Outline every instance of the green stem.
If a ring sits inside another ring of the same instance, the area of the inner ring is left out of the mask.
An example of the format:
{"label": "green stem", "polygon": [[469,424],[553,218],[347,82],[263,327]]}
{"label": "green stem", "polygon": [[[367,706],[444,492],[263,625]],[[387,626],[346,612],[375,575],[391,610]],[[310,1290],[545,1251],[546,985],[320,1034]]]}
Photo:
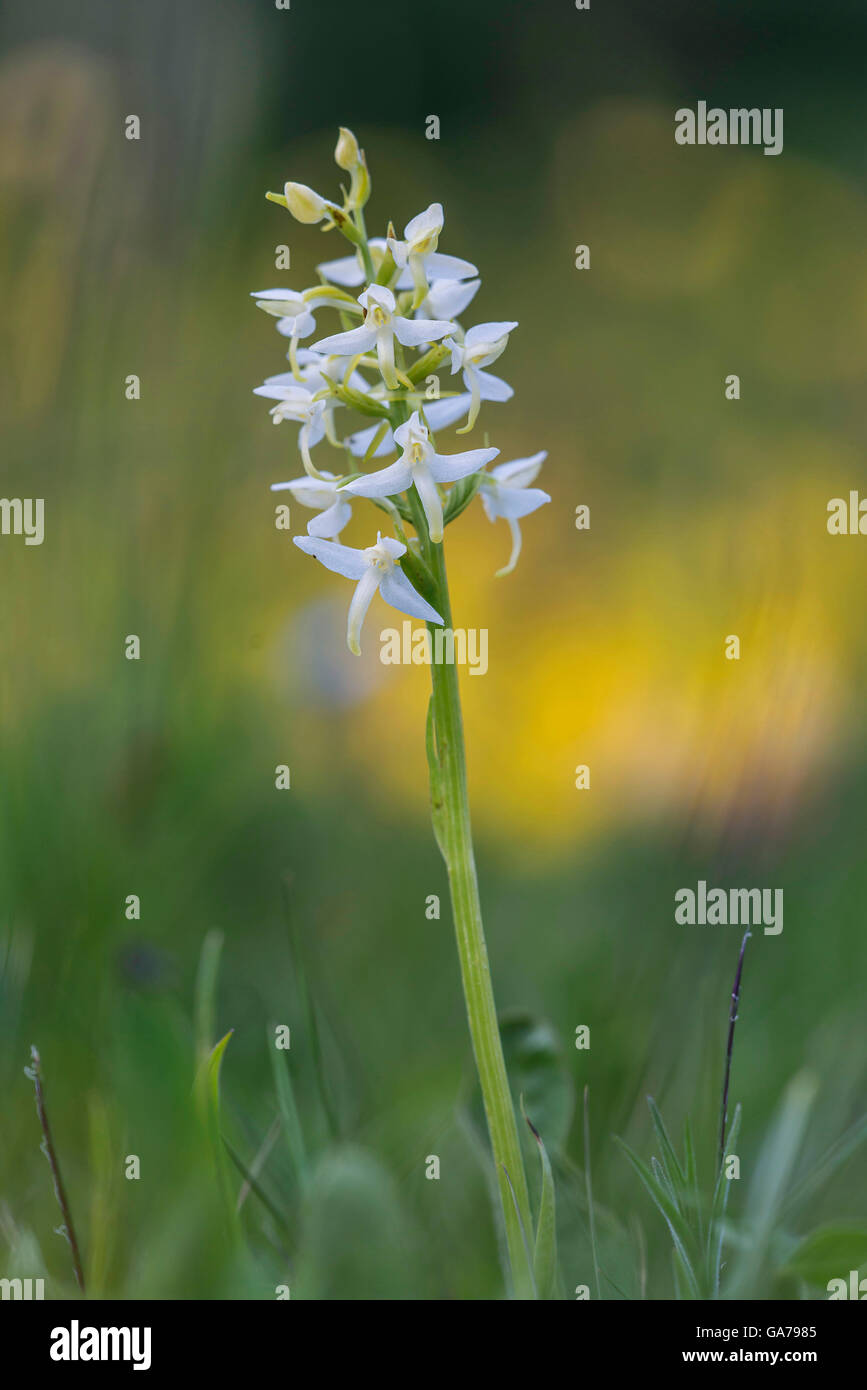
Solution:
{"label": "green stem", "polygon": [[[482,919],[472,837],[460,695],[456,664],[431,660],[432,700],[435,740],[435,767],[431,765],[431,790],[438,840],[446,865],[469,1028],[493,1154],[515,1296],[522,1300],[536,1297],[530,1249],[532,1230],[529,1197],[515,1113],[505,1064]],[[412,485],[406,493],[413,522],[435,583],[437,607],[447,630],[453,627],[443,544],[433,543],[418,493]],[[408,405],[400,400],[390,412],[393,428],[408,419]],[[432,651],[438,626],[428,623]]]}
{"label": "green stem", "polygon": [[[442,827],[441,846],[447,869],[465,1003],[498,1182],[515,1295],[519,1298],[533,1298],[535,1293],[528,1243],[532,1236],[529,1199],[517,1125],[503,1053],[483,925],[474,854],[467,785],[464,737],[457,669],[455,663],[431,661],[432,692],[437,770],[430,787]],[[415,525],[436,584],[438,606],[446,629],[453,627],[443,545],[431,543],[426,520],[414,487],[408,493]],[[438,626],[427,624],[432,645]]]}

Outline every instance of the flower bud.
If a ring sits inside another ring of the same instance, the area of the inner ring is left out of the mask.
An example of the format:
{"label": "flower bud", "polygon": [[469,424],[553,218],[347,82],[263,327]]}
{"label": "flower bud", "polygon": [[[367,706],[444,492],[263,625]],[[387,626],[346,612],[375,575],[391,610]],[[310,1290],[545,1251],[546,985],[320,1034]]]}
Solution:
{"label": "flower bud", "polygon": [[314,224],[320,222],[330,213],[331,205],[311,188],[299,183],[287,182],[284,187],[284,194],[287,208],[294,218],[303,224]]}
{"label": "flower bud", "polygon": [[340,168],[351,173],[359,162],[359,147],[355,135],[348,129],[341,126],[334,155],[335,161]]}

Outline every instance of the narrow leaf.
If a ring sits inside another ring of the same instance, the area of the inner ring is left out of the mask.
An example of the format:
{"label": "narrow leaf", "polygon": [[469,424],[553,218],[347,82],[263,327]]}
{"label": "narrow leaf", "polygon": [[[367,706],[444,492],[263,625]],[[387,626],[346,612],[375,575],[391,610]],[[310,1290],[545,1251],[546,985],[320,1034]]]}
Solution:
{"label": "narrow leaf", "polygon": [[541,1136],[524,1110],[522,1097],[521,1107],[524,1118],[537,1143],[542,1169],[542,1185],[533,1259],[534,1276],[539,1299],[552,1300],[558,1297],[558,1281],[556,1227],[556,1204],[553,1174],[549,1157]]}

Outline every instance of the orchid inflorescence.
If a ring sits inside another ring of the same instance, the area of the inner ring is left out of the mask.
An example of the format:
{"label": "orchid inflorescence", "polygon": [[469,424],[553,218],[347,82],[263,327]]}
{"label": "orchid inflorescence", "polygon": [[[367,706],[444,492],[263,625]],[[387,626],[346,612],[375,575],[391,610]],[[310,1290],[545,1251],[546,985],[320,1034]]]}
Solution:
{"label": "orchid inflorescence", "polygon": [[[277,318],[277,331],[288,340],[289,370],[268,378],[254,392],[275,402],[270,412],[275,423],[289,420],[300,425],[298,443],[305,474],[271,488],[288,491],[299,504],[317,513],[294,543],[330,569],[358,583],[349,610],[348,646],[358,654],[363,620],[375,591],[399,611],[441,626],[445,621],[436,607],[437,589],[425,559],[427,543],[441,544],[445,526],[464,510],[478,490],[488,519],[506,518],[512,534],[511,556],[499,575],[513,571],[521,549],[519,521],[551,499],[533,485],[546,455],[544,451],[488,469],[500,451],[492,446],[445,454],[435,447],[434,432],[463,422],[458,434],[473,430],[483,401],[507,401],[514,392],[504,380],[486,370],[503,354],[516,321],[486,322],[464,330],[458,321],[482,284],[474,264],[437,250],[445,219],[441,204],[435,202],[408,222],[400,239],[390,224],[385,238],[367,238],[363,210],[372,188],[365,158],[352,132],[341,129],[335,152],[336,164],[351,176],[341,203],[329,201],[301,183],[286,183],[283,194],[266,194],[300,221],[338,229],[353,244],[353,254],[318,265],[319,284],[299,292],[280,288],[252,292],[258,307]],[[360,550],[338,542],[357,498],[369,498],[388,516],[397,538],[378,534],[375,544]],[[315,465],[311,452],[324,441],[345,458],[350,470],[338,474]],[[353,410],[374,423],[339,437],[336,418],[341,409]],[[445,363],[464,389],[439,394],[436,370]],[[323,309],[337,312],[343,330],[323,337],[318,322]],[[369,462],[398,454],[397,460],[373,472],[360,471]],[[407,538],[404,522],[413,524],[416,534]]]}
{"label": "orchid inflorescence", "polygon": [[[393,608],[450,632],[452,618],[443,542],[445,528],[479,495],[489,520],[505,517],[512,531],[512,553],[501,574],[513,570],[521,548],[519,520],[551,499],[534,485],[546,452],[489,467],[500,452],[492,446],[442,453],[434,433],[460,424],[460,435],[473,430],[483,401],[508,401],[513,388],[488,370],[502,355],[517,324],[513,321],[486,322],[464,330],[458,321],[481,286],[474,264],[439,252],[443,207],[436,202],[408,222],[400,239],[390,224],[384,238],[368,239],[363,213],[371,187],[365,157],[351,132],[341,128],[334,159],[351,177],[340,205],[301,184],[286,183],[283,194],[267,194],[301,221],[339,229],[352,245],[352,255],[319,264],[320,283],[305,290],[269,289],[253,294],[258,306],[277,318],[277,331],[287,338],[289,370],[266,380],[255,392],[273,401],[272,418],[297,422],[304,475],[272,486],[315,513],[295,545],[356,585],[348,614],[348,646],[358,655],[364,617],[376,592]],[[472,839],[459,685],[453,661],[432,661],[426,737],[433,830],[447,869],[467,1016],[487,1122],[513,1288],[517,1297],[529,1297],[539,1285],[530,1266],[526,1235],[531,1223],[529,1194],[497,1017],[483,926]],[[338,541],[358,499],[368,499],[385,515],[395,535],[377,530],[376,543],[357,549]],[[325,442],[346,461],[343,472],[319,467],[312,454]],[[323,336],[318,322],[324,310],[337,311],[341,331]],[[367,417],[363,426],[337,433],[342,409]],[[437,370],[446,364],[457,389],[440,394]],[[547,1251],[553,1238],[551,1222],[542,1233],[541,1213],[536,1250]]]}

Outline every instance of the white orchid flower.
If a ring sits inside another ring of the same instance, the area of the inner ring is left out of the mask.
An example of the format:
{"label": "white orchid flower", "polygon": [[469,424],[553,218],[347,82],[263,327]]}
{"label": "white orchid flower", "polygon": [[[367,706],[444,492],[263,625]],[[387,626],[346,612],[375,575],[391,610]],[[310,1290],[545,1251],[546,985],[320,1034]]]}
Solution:
{"label": "white orchid flower", "polygon": [[365,313],[365,321],[361,327],[328,337],[313,345],[315,351],[326,354],[355,355],[370,351],[375,347],[382,376],[391,391],[400,385],[395,370],[394,351],[394,339],[408,347],[416,347],[424,343],[441,339],[458,327],[452,322],[423,319],[410,320],[397,314],[395,296],[384,286],[373,284],[357,298]]}
{"label": "white orchid flower", "polygon": [[313,392],[297,383],[290,374],[283,374],[280,378],[270,380],[254,389],[254,394],[277,401],[270,411],[274,423],[278,424],[287,419],[301,425],[298,442],[305,469],[311,478],[322,478],[310,459],[310,450],[324,437],[326,429],[324,400],[315,401]]}
{"label": "white orchid flower", "polygon": [[357,549],[327,540],[310,537],[294,537],[295,544],[306,553],[311,554],[330,570],[356,581],[357,586],[348,610],[347,643],[353,654],[361,654],[360,640],[362,625],[371,601],[377,590],[389,605],[410,616],[443,625],[444,619],[414,588],[396,562],[406,551],[406,546],[392,538],[384,538],[378,532],[376,544],[366,549]]}
{"label": "white orchid flower", "polygon": [[496,573],[498,577],[514,571],[521,551],[522,540],[518,519],[530,514],[552,499],[541,489],[530,487],[538,475],[548,452],[543,450],[532,456],[503,463],[481,477],[479,489],[486,514],[492,522],[500,518],[507,518],[512,536],[512,551],[508,564]]}
{"label": "white orchid flower", "polygon": [[[403,270],[408,270],[415,289],[414,307],[418,307],[428,294],[428,284],[431,279],[446,279],[463,280],[478,274],[477,267],[459,258],[437,253],[438,240],[444,224],[444,215],[441,203],[433,203],[426,210],[410,220],[405,227],[403,241],[389,236],[387,243],[396,265]],[[403,288],[402,277],[397,282],[399,288]]]}
{"label": "white orchid flower", "polygon": [[300,320],[296,336],[307,337],[315,328],[315,319],[311,310],[311,301],[305,299],[301,293],[289,289],[277,288],[251,292],[257,307],[281,321],[285,320],[291,323]]}
{"label": "white orchid flower", "polygon": [[431,538],[435,542],[441,542],[443,537],[443,509],[437,485],[454,482],[479,470],[499,454],[496,448],[479,449],[452,455],[437,455],[430,441],[428,429],[416,410],[409,420],[393,431],[395,444],[402,450],[402,456],[395,464],[347,484],[346,491],[358,496],[380,498],[393,496],[415,485],[428,522]]}
{"label": "white orchid flower", "polygon": [[[349,369],[353,359],[334,356],[325,357],[309,349],[301,349],[294,357],[291,347],[288,355],[292,364],[292,371],[269,376],[255,393],[284,401],[284,389],[290,391],[289,401],[294,409],[299,402],[294,390],[301,387],[313,396],[332,387],[334,383],[346,381],[349,386],[363,393],[368,392],[368,384],[358,371]],[[341,404],[333,395],[322,401],[322,424],[328,440],[336,447],[341,446],[334,427],[334,412]],[[298,419],[296,415],[286,410],[272,411],[276,423],[281,419]],[[308,448],[322,437],[320,432],[317,437],[308,439]],[[270,393],[266,388],[274,388]]]}
{"label": "white orchid flower", "polygon": [[321,513],[309,521],[307,527],[308,534],[313,537],[331,540],[337,537],[351,518],[352,509],[343,489],[337,488],[338,479],[331,473],[323,472],[317,479],[305,475],[299,478],[271,485],[271,492],[287,490],[300,505]]}
{"label": "white orchid flower", "polygon": [[[466,415],[471,399],[469,392],[455,396],[424,402],[425,419],[430,431],[434,433],[451,425]],[[381,430],[381,424],[375,424],[351,435],[343,441],[354,457],[364,457],[370,449],[377,432]],[[373,452],[372,457],[381,457],[395,452],[397,447],[391,428],[388,427],[377,447]]]}
{"label": "white orchid flower", "polygon": [[330,302],[327,298],[306,298],[300,292],[279,288],[251,292],[257,307],[277,318],[277,330],[284,336],[290,338],[289,357],[295,371],[297,366],[296,351],[298,342],[309,337],[316,330],[315,310]]}
{"label": "white orchid flower", "polygon": [[462,370],[464,383],[472,398],[467,424],[461,432],[468,432],[474,425],[482,400],[503,401],[510,399],[514,391],[506,382],[482,369],[497,360],[507,346],[510,333],[518,326],[518,322],[490,322],[475,326],[468,330],[462,343],[446,338],[445,345],[451,350],[451,368],[452,374]]}

